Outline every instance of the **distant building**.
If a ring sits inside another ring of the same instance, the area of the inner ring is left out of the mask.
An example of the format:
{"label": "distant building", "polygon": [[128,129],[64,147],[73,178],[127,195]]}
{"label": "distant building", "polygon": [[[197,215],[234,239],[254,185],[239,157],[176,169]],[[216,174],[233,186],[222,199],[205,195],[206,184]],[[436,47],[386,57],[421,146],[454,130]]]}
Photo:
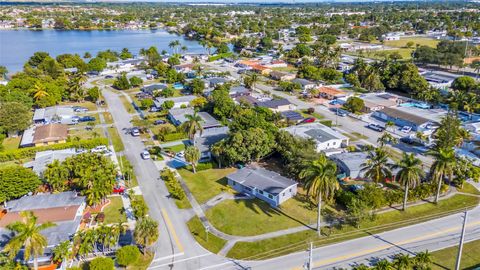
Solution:
{"label": "distant building", "polygon": [[268,203],[273,207],[277,207],[282,203],[296,195],[297,191],[297,183],[291,179],[282,176],[278,173],[261,168],[245,167],[227,176],[228,185],[238,192],[257,197],[258,198]]}
{"label": "distant building", "polygon": [[28,129],[24,131],[20,145],[21,147],[38,146],[50,145],[60,143],[65,143],[67,139],[68,135],[68,129],[66,125],[60,124],[50,124],[46,125],[40,126],[35,126]]}
{"label": "distant building", "polygon": [[260,107],[265,107],[270,109],[274,112],[282,112],[286,111],[295,110],[296,106],[288,101],[287,99],[271,99],[273,100],[264,101],[260,101],[255,104]]}
{"label": "distant building", "polygon": [[432,87],[439,89],[448,89],[456,78],[460,76],[453,74],[445,72],[433,71],[427,71],[423,73],[421,73],[421,74]]}
{"label": "distant building", "polygon": [[193,95],[187,95],[189,96],[171,97],[167,98],[163,98],[159,97],[154,100],[154,105],[157,109],[161,109],[165,101],[172,101],[174,104],[173,108],[180,108],[184,106],[187,107],[191,104],[189,103],[197,97]]}
{"label": "distant building", "polygon": [[169,87],[165,84],[162,84],[158,83],[156,84],[147,85],[141,88],[141,91],[152,96],[153,96],[157,93],[155,92],[160,92]]}
{"label": "distant building", "polygon": [[34,160],[26,163],[23,166],[27,168],[31,168],[36,174],[42,177],[43,172],[47,169],[48,165],[52,163],[53,161],[57,160],[62,163],[66,158],[76,155],[77,153],[76,149],[72,148],[67,149],[57,150],[51,150],[36,152]]}
{"label": "distant building", "polygon": [[347,96],[345,92],[341,90],[331,87],[330,87],[323,86],[318,88],[320,96],[329,100],[345,97]]}
{"label": "distant building", "polygon": [[413,131],[421,131],[425,129],[434,122],[429,119],[419,115],[406,112],[406,111],[395,108],[385,108],[375,112],[371,115],[383,121],[388,122],[390,121],[401,127],[406,126],[410,126]]}
{"label": "distant building", "polygon": [[273,71],[269,74],[272,79],[280,81],[290,81],[295,79],[296,78],[296,74],[284,72],[278,71]]}
{"label": "distant building", "polygon": [[236,97],[241,96],[250,95],[250,92],[251,93],[249,89],[245,87],[240,85],[241,86],[234,86],[230,88],[229,93],[230,97]]}
{"label": "distant building", "polygon": [[299,78],[291,80],[293,83],[297,83],[301,85],[302,90],[309,90],[314,88],[318,86],[317,85],[316,83],[306,79]]}
{"label": "distant building", "polygon": [[[307,123],[309,124],[304,124],[292,126],[283,129],[294,136],[296,136],[307,139],[312,139],[316,144],[316,151],[320,152],[334,149],[338,149],[349,144],[349,138],[330,128],[326,126],[319,123]],[[328,151],[330,154],[336,151]]]}
{"label": "distant building", "polygon": [[222,85],[228,82],[229,81],[225,78],[221,77],[213,77],[208,79],[209,85],[209,87],[213,88],[217,86]]}
{"label": "distant building", "polygon": [[362,165],[368,157],[368,153],[364,152],[347,152],[343,153],[335,154],[328,157],[335,162],[340,173],[345,177],[353,179],[363,178],[364,173],[362,171]]}
{"label": "distant building", "polygon": [[224,126],[222,127],[218,127],[206,129],[200,134],[196,134],[193,143],[200,151],[201,155],[200,160],[204,161],[212,159],[212,155],[210,149],[212,145],[220,141],[228,136],[229,128]]}

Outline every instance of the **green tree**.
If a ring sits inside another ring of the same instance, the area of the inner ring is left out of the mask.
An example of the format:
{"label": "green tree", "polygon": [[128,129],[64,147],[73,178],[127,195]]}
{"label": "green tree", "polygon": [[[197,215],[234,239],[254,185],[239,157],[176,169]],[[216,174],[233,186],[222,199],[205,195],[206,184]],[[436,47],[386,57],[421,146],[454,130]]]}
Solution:
{"label": "green tree", "polygon": [[94,57],[96,58],[93,58],[88,62],[87,67],[88,71],[93,71],[100,72],[104,70],[107,66],[107,62],[103,59],[98,57]]}
{"label": "green tree", "polygon": [[362,111],[364,107],[364,100],[358,97],[349,97],[345,103],[344,106],[345,109],[353,113],[357,113]]}
{"label": "green tree", "polygon": [[63,191],[67,189],[67,180],[69,176],[70,172],[69,172],[68,168],[67,168],[61,164],[59,160],[55,160],[50,164],[48,165],[46,170],[43,173],[43,177],[53,191],[59,191],[59,192]]}
{"label": "green tree", "polygon": [[185,151],[185,160],[190,163],[192,167],[193,173],[196,173],[196,166],[201,156],[200,150],[195,146],[188,146]]}
{"label": "green tree", "polygon": [[473,91],[477,86],[475,79],[469,76],[462,76],[455,78],[455,79],[452,83],[451,87],[452,89],[461,91],[466,92]]}
{"label": "green tree", "polygon": [[360,166],[362,167],[361,171],[365,173],[365,176],[371,179],[376,183],[382,182],[387,178],[392,178],[391,165],[389,161],[388,153],[386,151],[383,147],[378,147],[368,153],[367,160]]}
{"label": "green tree", "polygon": [[99,99],[100,95],[100,91],[98,87],[96,85],[95,87],[89,88],[87,91],[87,95],[90,100],[94,102],[95,102]]}
{"label": "green tree", "polygon": [[1,65],[0,66],[0,78],[5,78],[6,74],[8,74],[8,70],[5,66]]}
{"label": "green tree", "polygon": [[159,236],[158,226],[158,222],[149,217],[145,217],[138,221],[134,231],[134,236],[135,242],[139,245],[143,247],[144,251],[149,246],[156,242]]}
{"label": "green tree", "polygon": [[432,259],[432,255],[427,250],[423,252],[418,252],[414,258],[413,259],[414,269],[419,270],[426,270],[431,269],[431,265],[433,261]]}
{"label": "green tree", "polygon": [[404,192],[403,210],[406,211],[408,196],[408,192],[410,188],[414,188],[421,183],[421,178],[424,174],[424,173],[421,167],[422,163],[420,159],[416,158],[413,153],[409,154],[404,152],[401,160],[396,164],[392,167],[399,170],[397,174],[396,179],[404,188]]}
{"label": "green tree", "polygon": [[397,270],[406,270],[411,269],[412,263],[412,258],[407,254],[398,254],[394,256],[393,263]]}
{"label": "green tree", "polygon": [[381,259],[383,260],[378,261],[373,268],[375,270],[394,270],[392,263],[385,259]]}
{"label": "green tree", "polygon": [[125,90],[130,88],[131,86],[130,82],[126,76],[126,73],[122,73],[119,77],[117,77],[113,84],[113,88],[114,87],[119,90]]}
{"label": "green tree", "polygon": [[174,107],[174,101],[170,100],[166,100],[162,105],[162,108],[166,110],[168,110]]}
{"label": "green tree", "polygon": [[[474,70],[476,73],[476,77],[477,79],[480,73],[480,60],[475,60],[470,64],[470,68],[474,69]],[[1,75],[1,71],[0,73]]]}
{"label": "green tree", "polygon": [[259,81],[259,77],[257,73],[251,73],[253,74],[244,77],[243,79],[245,86],[251,89],[254,89],[255,86],[258,81]]}
{"label": "green tree", "polygon": [[37,175],[30,169],[17,165],[9,166],[0,169],[0,202],[4,202],[13,199],[15,199],[34,191],[41,185],[41,182]]}
{"label": "green tree", "polygon": [[307,195],[311,198],[317,199],[317,231],[319,236],[321,233],[321,216],[322,196],[326,200],[331,200],[335,193],[335,191],[339,189],[339,185],[336,176],[336,164],[332,161],[328,159],[325,155],[321,155],[318,159],[307,162],[299,175],[304,182],[305,189],[307,190]]}
{"label": "green tree", "polygon": [[23,246],[24,252],[23,256],[25,261],[28,261],[32,256],[34,263],[34,269],[38,270],[38,257],[44,254],[44,250],[48,243],[46,237],[41,234],[41,231],[57,225],[51,222],[46,222],[40,225],[37,225],[37,217],[30,211],[26,212],[20,212],[20,216],[22,217],[22,221],[13,222],[6,227],[15,234],[8,242],[3,251],[9,253],[10,257],[14,258]]}
{"label": "green tree", "polygon": [[116,260],[119,265],[124,266],[128,266],[136,262],[140,256],[141,255],[139,250],[137,246],[131,245],[127,246],[125,246],[121,248],[116,251]]}
{"label": "green tree", "polygon": [[71,242],[67,240],[59,244],[52,249],[53,254],[52,257],[53,262],[60,263],[69,259],[71,255]]}
{"label": "green tree", "polygon": [[133,58],[133,54],[127,49],[129,48],[123,48],[119,56],[120,58],[124,60],[126,59]]}
{"label": "green tree", "polygon": [[190,82],[189,87],[191,89],[192,93],[196,95],[202,95],[205,88],[205,84],[202,79],[197,78],[195,78]]}
{"label": "green tree", "polygon": [[31,122],[31,112],[29,108],[25,105],[17,102],[6,102],[1,104],[0,105],[0,126],[3,130],[9,134],[13,134],[26,129],[30,126]]}
{"label": "green tree", "polygon": [[453,174],[456,161],[456,157],[453,148],[445,149],[441,148],[437,148],[427,152],[427,153],[435,159],[430,169],[433,181],[437,183],[437,190],[435,198],[435,203],[437,203],[440,195],[441,187],[443,183],[445,177],[448,176],[450,181],[454,180],[453,179]]}
{"label": "green tree", "polygon": [[185,115],[186,120],[182,125],[181,127],[188,136],[191,141],[193,141],[196,133],[199,132],[201,136],[203,129],[202,124],[203,120],[195,111],[193,115]]}
{"label": "green tree", "polygon": [[91,270],[114,270],[115,268],[114,262],[111,258],[105,257],[96,257],[88,263],[88,269]]}
{"label": "green tree", "polygon": [[131,86],[133,87],[137,87],[142,85],[143,81],[142,79],[136,76],[132,76],[134,77],[131,77],[129,81]]}

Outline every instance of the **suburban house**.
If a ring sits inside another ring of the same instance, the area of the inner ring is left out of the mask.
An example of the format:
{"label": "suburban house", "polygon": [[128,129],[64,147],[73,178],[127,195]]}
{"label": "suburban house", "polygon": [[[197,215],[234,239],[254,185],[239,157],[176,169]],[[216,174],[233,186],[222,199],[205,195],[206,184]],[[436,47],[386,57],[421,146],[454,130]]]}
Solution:
{"label": "suburban house", "polygon": [[251,66],[251,67],[253,71],[258,73],[262,75],[268,76],[272,70],[269,68],[265,66],[258,64],[254,65]]}
{"label": "suburban house", "polygon": [[32,211],[38,219],[37,223],[43,223],[47,221],[53,222],[57,225],[40,231],[47,239],[47,246],[43,255],[39,259],[40,264],[46,263],[49,264],[51,260],[52,248],[65,241],[71,240],[73,235],[78,231],[84,210],[86,205],[85,201],[85,197],[79,196],[74,192],[70,191],[53,194],[40,194],[29,196],[25,196],[19,199],[6,202],[0,214],[0,249],[2,249],[11,235],[11,232],[5,227],[9,224],[21,220],[20,212],[25,211]]}
{"label": "suburban house", "polygon": [[189,103],[197,97],[193,95],[186,95],[188,96],[173,97],[165,98],[161,97],[157,97],[154,101],[154,105],[157,109],[161,109],[164,102],[167,101],[172,101],[174,105],[173,104],[173,108],[176,108],[187,107],[191,104]]}
{"label": "suburban house", "polygon": [[389,94],[383,93],[385,94],[380,94],[373,93],[369,94],[366,94],[359,97],[364,100],[364,106],[362,110],[362,111],[366,113],[369,113],[381,110],[385,108],[394,107],[403,102],[404,101],[397,96]]}
{"label": "suburban house", "polygon": [[316,83],[309,80],[300,78],[297,78],[292,80],[293,83],[297,83],[301,85],[302,90],[306,91],[314,88],[318,86],[317,85]]}
{"label": "suburban house", "polygon": [[318,88],[319,92],[319,96],[320,96],[329,100],[346,97],[347,95],[344,91],[331,87],[322,86]]}
{"label": "suburban house", "polygon": [[337,165],[338,172],[340,173],[339,178],[346,178],[355,179],[363,177],[363,172],[361,171],[362,165],[368,157],[368,152],[346,152],[342,153],[336,154],[329,156],[329,158],[334,161]]}
{"label": "suburban house", "polygon": [[272,79],[280,81],[290,81],[295,79],[296,78],[296,74],[284,72],[278,71],[273,71],[269,74]]}
{"label": "suburban house", "polygon": [[43,172],[47,169],[47,166],[56,160],[63,162],[67,158],[79,153],[73,148],[67,148],[69,149],[53,150],[42,151],[36,153],[34,160],[26,163],[23,166],[27,168],[31,168],[37,175],[42,176]]}
{"label": "suburban house", "polygon": [[209,85],[209,87],[213,88],[217,86],[222,85],[228,82],[229,81],[225,78],[221,77],[213,77],[208,79]]}
{"label": "suburban house", "polygon": [[200,160],[204,161],[211,160],[212,156],[210,149],[211,146],[216,143],[227,137],[228,135],[229,128],[225,126],[218,127],[205,129],[201,134],[196,134],[193,143],[200,151],[201,155]]}
{"label": "suburban house", "polygon": [[[168,115],[168,117],[170,120],[174,125],[178,126],[182,124],[187,121],[186,115],[194,115],[195,112],[193,108],[178,108],[176,109],[170,109]],[[203,129],[207,129],[221,126],[220,122],[218,121],[209,114],[206,112],[197,112],[197,114],[202,120],[201,125]]]}
{"label": "suburban house", "polygon": [[277,207],[282,203],[296,195],[297,191],[297,183],[291,179],[282,176],[278,173],[261,168],[251,167],[245,167],[227,176],[228,185],[238,192],[257,197],[258,198],[268,203],[273,207]]}
{"label": "suburban house", "polygon": [[141,88],[141,91],[152,96],[154,96],[157,92],[161,91],[160,92],[168,87],[166,84],[162,84],[159,83],[155,84],[147,85]]}
{"label": "suburban house", "polygon": [[234,86],[230,88],[229,93],[230,97],[236,97],[241,96],[250,95],[250,90],[247,88],[243,86]]}
{"label": "suburban house", "polygon": [[274,112],[282,112],[286,111],[295,110],[296,106],[288,101],[287,99],[271,99],[273,100],[261,101],[260,101],[255,104],[260,107],[264,107],[268,108]]}
{"label": "suburban house", "polygon": [[304,120],[304,118],[299,112],[293,111],[284,111],[280,113],[284,119],[285,118],[288,121],[296,122],[300,122],[300,121]]}
{"label": "suburban house", "polygon": [[[283,129],[291,134],[302,138],[311,139],[316,143],[316,151],[326,151],[330,154],[341,151],[340,148],[349,144],[349,138],[330,128],[322,124],[318,123],[307,123],[309,124],[296,125],[288,127]],[[339,150],[337,151],[331,151],[333,150]]]}
{"label": "suburban house", "polygon": [[174,70],[181,73],[187,73],[193,70],[194,66],[194,64],[190,63],[186,63],[188,64],[184,64],[176,65],[172,68],[176,69]]}
{"label": "suburban house", "polygon": [[439,89],[448,89],[456,78],[460,76],[459,75],[455,75],[450,73],[438,71],[425,71],[420,73],[432,87]]}
{"label": "suburban house", "polygon": [[427,127],[435,122],[430,119],[424,117],[417,114],[413,114],[398,108],[385,108],[375,112],[371,115],[379,119],[386,122],[392,121],[396,125],[400,127],[406,126],[410,126],[413,131],[422,131],[429,128]]}
{"label": "suburban house", "polygon": [[75,114],[73,108],[70,106],[51,106],[53,107],[40,108],[35,110],[33,117],[33,123],[38,124],[60,123],[65,124],[74,124],[75,122],[74,117],[75,119]]}
{"label": "suburban house", "polygon": [[34,126],[24,131],[21,142],[20,143],[20,147],[36,146],[40,146],[49,145],[60,143],[65,143],[67,139],[68,135],[68,129],[66,125],[60,124],[49,124],[41,126]]}

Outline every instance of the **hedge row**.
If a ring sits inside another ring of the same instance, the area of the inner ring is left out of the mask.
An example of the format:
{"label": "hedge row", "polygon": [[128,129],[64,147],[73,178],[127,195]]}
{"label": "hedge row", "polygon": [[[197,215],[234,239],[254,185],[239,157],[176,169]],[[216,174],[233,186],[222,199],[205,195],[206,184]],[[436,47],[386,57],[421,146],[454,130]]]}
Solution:
{"label": "hedge row", "polygon": [[185,133],[181,132],[176,132],[178,133],[172,133],[163,135],[163,140],[164,142],[175,141],[179,140],[184,139],[187,137]]}
{"label": "hedge row", "polygon": [[24,148],[16,149],[0,152],[0,162],[5,162],[9,161],[29,158],[33,158],[37,152],[49,150],[57,150],[69,148],[77,148],[90,149],[100,145],[108,145],[108,138],[94,138],[94,139],[74,141],[69,142],[65,143],[45,146]]}
{"label": "hedge row", "polygon": [[170,169],[166,168],[165,169],[161,171],[161,177],[165,182],[166,185],[169,192],[172,197],[178,200],[181,200],[185,198],[185,194],[184,191],[179,182],[176,178],[174,174]]}

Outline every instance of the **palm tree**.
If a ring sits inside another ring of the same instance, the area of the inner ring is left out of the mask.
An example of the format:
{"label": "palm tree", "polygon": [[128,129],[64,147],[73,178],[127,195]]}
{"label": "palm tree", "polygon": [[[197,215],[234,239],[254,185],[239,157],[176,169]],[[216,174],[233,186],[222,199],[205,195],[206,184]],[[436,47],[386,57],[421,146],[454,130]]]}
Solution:
{"label": "palm tree", "polygon": [[337,170],[336,165],[332,160],[327,159],[325,155],[321,155],[318,159],[312,161],[308,161],[304,168],[301,171],[299,175],[301,179],[305,181],[304,186],[307,191],[307,197],[316,198],[318,202],[317,209],[317,232],[320,236],[321,211],[322,197],[328,200],[332,198],[336,190],[339,190],[339,184],[336,178],[336,172]]}
{"label": "palm tree", "polygon": [[437,203],[439,198],[441,187],[443,183],[445,176],[448,176],[450,181],[453,179],[453,173],[456,161],[455,153],[452,148],[448,149],[444,149],[440,148],[441,149],[435,149],[427,153],[433,157],[435,161],[430,168],[432,176],[432,180],[437,182],[438,186],[437,187],[437,192],[435,198],[435,203]]}
{"label": "palm tree", "polygon": [[470,65],[470,66],[473,70],[474,68],[474,70],[476,73],[476,78],[478,78],[478,76],[480,73],[480,60],[477,60],[473,61]]}
{"label": "palm tree", "polygon": [[188,47],[184,45],[182,46],[180,47],[182,48],[180,48],[183,54],[184,53],[188,51]]}
{"label": "palm tree", "polygon": [[138,222],[137,222],[134,233],[134,238],[136,243],[142,246],[144,250],[158,239],[159,235],[158,228],[158,222],[149,217],[144,217]]}
{"label": "palm tree", "polygon": [[394,264],[397,270],[404,270],[411,269],[412,259],[408,254],[396,254],[393,260],[393,264]]}
{"label": "palm tree", "polygon": [[201,124],[203,120],[195,111],[193,115],[185,115],[185,118],[188,120],[181,125],[183,129],[187,134],[190,140],[193,142],[196,133],[199,131],[201,136],[203,129],[203,128]]}
{"label": "palm tree", "polygon": [[256,73],[252,73],[251,75],[247,76],[244,77],[244,83],[248,88],[252,89],[256,86],[255,85],[259,80],[258,74]]}
{"label": "palm tree", "polygon": [[412,153],[408,154],[404,152],[402,159],[396,164],[393,167],[397,169],[400,169],[396,177],[397,181],[404,187],[405,192],[404,194],[403,209],[405,212],[407,205],[406,207],[408,195],[409,188],[415,188],[419,184],[422,177],[424,173],[421,167],[422,162]]}
{"label": "palm tree", "polygon": [[200,150],[195,146],[188,146],[185,151],[184,156],[185,156],[185,160],[190,163],[192,167],[193,173],[196,173],[196,166],[201,156]]}
{"label": "palm tree", "polygon": [[53,254],[52,258],[53,262],[59,263],[64,261],[71,257],[71,253],[72,255],[71,248],[71,242],[67,240],[61,243],[52,249],[53,253]]}
{"label": "palm tree", "polygon": [[430,269],[430,265],[432,262],[432,258],[431,254],[427,251],[417,253],[413,260],[414,260],[414,263],[415,269],[421,270],[425,270]]}
{"label": "palm tree", "polygon": [[19,212],[22,219],[22,221],[13,222],[6,227],[16,235],[12,237],[4,248],[4,252],[7,252],[11,258],[15,257],[22,247],[24,248],[24,260],[28,261],[33,254],[34,265],[34,269],[38,270],[38,257],[43,254],[44,250],[48,243],[46,237],[40,233],[41,231],[57,225],[51,222],[46,222],[40,225],[37,225],[37,218],[32,211]]}
{"label": "palm tree", "polygon": [[214,143],[216,144],[212,145],[210,150],[212,154],[216,159],[218,163],[218,167],[221,168],[222,166],[222,161],[224,152],[225,153],[223,144],[219,143]]}
{"label": "palm tree", "polygon": [[360,166],[362,167],[361,172],[365,172],[365,176],[372,179],[376,183],[383,181],[386,178],[392,178],[391,165],[389,161],[388,153],[386,151],[383,147],[379,147],[368,153],[367,160]]}
{"label": "palm tree", "polygon": [[373,269],[376,270],[394,270],[393,264],[388,261],[389,260],[384,259],[379,261],[375,264],[375,265]]}
{"label": "palm tree", "polygon": [[398,139],[391,134],[385,131],[377,140],[380,146],[384,146],[384,145],[389,143],[394,144],[398,143]]}
{"label": "palm tree", "polygon": [[33,96],[36,101],[37,101],[44,97],[49,96],[49,94],[46,90],[45,86],[43,84],[36,82],[38,83],[35,83],[33,91],[34,91],[34,95]]}
{"label": "palm tree", "polygon": [[177,47],[179,47],[181,45],[179,40],[173,40],[175,41],[171,41],[168,46],[173,49],[173,53],[176,54],[177,52]]}

